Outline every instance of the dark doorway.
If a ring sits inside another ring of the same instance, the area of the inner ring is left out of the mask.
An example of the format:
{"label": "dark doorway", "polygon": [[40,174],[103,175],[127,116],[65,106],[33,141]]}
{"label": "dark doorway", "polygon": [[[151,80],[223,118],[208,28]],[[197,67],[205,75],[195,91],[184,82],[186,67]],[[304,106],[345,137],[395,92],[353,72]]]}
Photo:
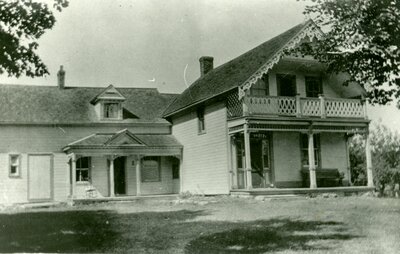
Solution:
{"label": "dark doorway", "polygon": [[114,160],[114,190],[116,195],[122,195],[126,194],[126,188],[125,165],[126,157],[119,157]]}
{"label": "dark doorway", "polygon": [[296,77],[295,75],[283,74],[277,74],[276,76],[277,80],[278,94],[278,96],[287,96],[291,97],[296,96],[297,92],[296,85]]}

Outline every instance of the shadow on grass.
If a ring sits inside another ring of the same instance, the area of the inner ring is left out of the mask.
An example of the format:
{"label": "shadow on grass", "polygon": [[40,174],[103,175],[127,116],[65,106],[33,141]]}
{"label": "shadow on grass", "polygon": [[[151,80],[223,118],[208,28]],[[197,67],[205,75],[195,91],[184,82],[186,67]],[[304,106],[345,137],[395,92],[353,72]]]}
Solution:
{"label": "shadow on grass", "polygon": [[0,252],[115,252],[137,247],[144,249],[151,245],[153,249],[169,248],[168,244],[163,237],[173,233],[168,230],[168,225],[181,221],[195,218],[202,213],[198,211],[191,211],[183,210],[171,212],[146,212],[126,214],[119,214],[109,210],[87,211],[75,211],[47,212],[32,212],[12,214],[0,214]]}
{"label": "shadow on grass", "polygon": [[205,211],[199,210],[195,211],[185,210],[162,212],[144,212],[120,214],[110,210],[87,211],[83,210],[67,210],[65,211],[43,211],[11,214],[0,214],[0,252],[88,252],[155,253],[174,253],[184,251],[188,253],[256,253],[290,250],[324,250],[336,247],[334,245],[359,236],[350,234],[346,226],[338,222],[308,221],[293,220],[286,218],[246,222],[212,221],[195,221],[196,217],[208,215]]}
{"label": "shadow on grass", "polygon": [[285,219],[274,219],[270,220],[264,220],[237,224],[235,228],[220,232],[201,236],[189,242],[185,248],[185,253],[258,253],[273,252],[289,250],[295,251],[316,250],[327,250],[344,240],[349,240],[358,237],[349,233],[347,228],[342,223],[331,221],[305,221]]}

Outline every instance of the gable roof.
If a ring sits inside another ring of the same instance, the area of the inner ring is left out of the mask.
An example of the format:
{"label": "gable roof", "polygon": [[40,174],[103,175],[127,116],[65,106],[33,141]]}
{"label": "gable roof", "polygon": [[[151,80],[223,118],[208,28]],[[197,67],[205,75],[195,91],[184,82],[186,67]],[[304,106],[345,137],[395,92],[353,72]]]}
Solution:
{"label": "gable roof", "polygon": [[[257,75],[261,68],[267,63],[271,61],[276,61],[277,55],[287,44],[295,39],[301,32],[307,28],[316,25],[310,20],[296,26],[256,47],[234,59],[212,70],[198,79],[171,103],[165,111],[163,115],[167,117],[197,104],[222,94],[249,82],[252,77]],[[279,61],[280,56],[277,57]]]}
{"label": "gable roof", "polygon": [[127,99],[111,84],[110,85],[94,98],[91,101],[92,104],[95,104],[97,101],[102,100],[112,100],[123,101]]}
{"label": "gable roof", "polygon": [[[122,148],[135,147],[156,147],[160,148],[165,147],[170,147],[181,148],[183,147],[176,139],[173,135],[169,134],[132,134],[129,130],[125,129],[115,133],[96,133],[71,143],[64,147],[64,151],[71,149],[78,148],[113,148],[118,147]],[[121,143],[112,141],[118,140],[122,137],[129,139],[125,139],[126,142]]]}
{"label": "gable roof", "polygon": [[[90,103],[93,98],[105,90],[104,88],[94,87],[68,87],[61,89],[55,86],[4,85],[0,85],[0,124],[79,124],[96,123],[105,122],[99,120],[96,114],[94,106]],[[118,121],[118,123],[162,123],[169,124],[169,122],[162,118],[162,112],[167,106],[177,95],[159,93],[157,89],[153,88],[117,88],[118,92],[126,98],[122,103],[122,108],[138,118]]]}

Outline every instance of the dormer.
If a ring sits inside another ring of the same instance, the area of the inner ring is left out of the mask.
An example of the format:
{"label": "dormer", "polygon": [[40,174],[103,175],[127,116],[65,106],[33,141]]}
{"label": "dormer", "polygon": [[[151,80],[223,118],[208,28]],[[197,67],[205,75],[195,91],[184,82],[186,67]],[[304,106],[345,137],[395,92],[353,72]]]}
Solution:
{"label": "dormer", "polygon": [[110,121],[117,120],[123,120],[123,113],[122,102],[126,100],[126,99],[113,85],[109,85],[108,87],[89,102],[94,105],[96,113],[99,119],[100,120],[105,121],[112,120]]}

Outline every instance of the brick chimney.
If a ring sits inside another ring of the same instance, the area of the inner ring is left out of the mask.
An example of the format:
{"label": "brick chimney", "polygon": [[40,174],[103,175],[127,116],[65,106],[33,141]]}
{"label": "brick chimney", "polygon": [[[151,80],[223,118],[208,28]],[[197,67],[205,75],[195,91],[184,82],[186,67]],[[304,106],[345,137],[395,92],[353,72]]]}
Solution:
{"label": "brick chimney", "polygon": [[209,56],[203,56],[199,59],[200,65],[200,72],[201,76],[203,76],[213,69],[213,57]]}
{"label": "brick chimney", "polygon": [[64,72],[63,67],[61,64],[60,69],[57,74],[58,81],[58,85],[59,89],[64,89],[65,85],[65,70]]}

